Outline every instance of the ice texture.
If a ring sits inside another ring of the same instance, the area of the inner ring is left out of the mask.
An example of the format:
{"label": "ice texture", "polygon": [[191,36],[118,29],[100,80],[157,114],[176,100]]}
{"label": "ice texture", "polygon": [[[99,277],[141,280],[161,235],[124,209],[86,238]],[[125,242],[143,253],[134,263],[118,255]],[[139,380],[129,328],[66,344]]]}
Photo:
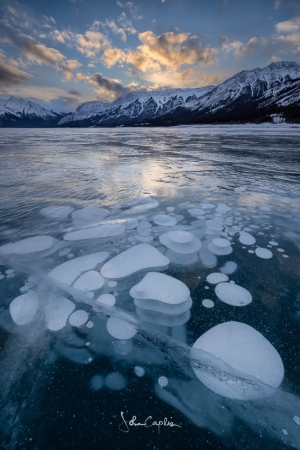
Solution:
{"label": "ice texture", "polygon": [[104,264],[100,272],[103,277],[108,279],[119,280],[127,277],[139,272],[147,269],[150,270],[156,269],[158,270],[166,268],[170,262],[168,258],[163,255],[154,247],[148,244],[139,244],[128,249],[114,257]]}
{"label": "ice texture", "polygon": [[43,215],[50,218],[59,220],[68,217],[74,210],[74,208],[69,206],[51,206],[44,208],[39,212]]}
{"label": "ice texture", "polygon": [[100,225],[80,230],[74,231],[68,233],[64,236],[64,240],[69,241],[76,241],[92,239],[100,239],[104,240],[106,239],[120,237],[125,233],[126,229],[123,224],[107,224],[105,225]]}
{"label": "ice texture", "polygon": [[72,213],[72,218],[74,226],[79,228],[82,227],[89,226],[95,224],[97,224],[107,217],[110,213],[110,211],[104,208],[101,208],[93,206],[88,206],[83,208]]}

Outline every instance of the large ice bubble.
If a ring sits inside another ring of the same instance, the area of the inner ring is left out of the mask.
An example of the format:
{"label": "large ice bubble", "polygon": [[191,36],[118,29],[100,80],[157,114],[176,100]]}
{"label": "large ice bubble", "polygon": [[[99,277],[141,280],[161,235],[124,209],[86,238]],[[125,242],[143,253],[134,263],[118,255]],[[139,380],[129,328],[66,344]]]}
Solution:
{"label": "large ice bubble", "polygon": [[199,354],[193,350],[200,350],[206,352],[205,357],[207,363],[201,367],[193,366],[193,370],[202,383],[210,389],[223,397],[239,400],[246,400],[258,398],[272,392],[272,388],[279,388],[284,375],[284,368],[281,357],[271,343],[260,333],[249,325],[240,322],[230,321],[218,325],[212,328],[199,337],[193,345],[192,356],[195,360],[199,359]]}
{"label": "large ice bubble", "polygon": [[52,270],[49,274],[50,277],[60,282],[65,284],[70,285],[78,278],[81,273],[94,269],[97,265],[102,263],[108,259],[109,253],[107,252],[100,252],[76,258],[71,261],[68,261],[58,266]]}
{"label": "large ice bubble", "polygon": [[31,290],[27,292],[27,293],[17,297],[11,302],[9,308],[11,316],[14,322],[18,325],[26,325],[32,322],[35,317],[37,312],[39,308],[39,301],[36,292]]}
{"label": "large ice bubble", "polygon": [[72,213],[72,218],[74,226],[80,228],[78,227],[83,227],[88,226],[99,223],[104,219],[110,214],[110,211],[104,208],[97,207],[93,206],[88,206],[83,208]]}
{"label": "large ice bubble", "polygon": [[11,243],[0,246],[0,253],[7,255],[16,254],[20,255],[24,255],[37,252],[41,252],[50,249],[54,243],[54,239],[50,236],[34,236],[36,237],[27,238],[19,241],[15,243]]}
{"label": "large ice bubble", "polygon": [[201,241],[191,233],[186,231],[170,231],[162,234],[159,238],[160,242],[168,248],[177,253],[184,254],[189,254],[197,252],[201,247]]}
{"label": "large ice bubble", "polygon": [[232,284],[227,282],[221,282],[215,287],[215,292],[218,298],[223,302],[230,305],[235,306],[246,306],[252,302],[252,296],[250,292],[244,288],[236,284]]}
{"label": "large ice bubble", "polygon": [[140,244],[130,248],[119,254],[105,263],[100,272],[103,277],[108,279],[119,280],[130,276],[134,274],[147,269],[150,270],[156,269],[158,270],[166,268],[170,262],[168,258],[163,255],[154,247],[148,244]]}
{"label": "large ice bubble", "polygon": [[67,320],[70,315],[71,315],[75,308],[75,304],[66,298],[61,296],[62,297],[55,297],[50,300],[48,305],[45,310],[45,321],[48,329],[52,331],[56,331],[60,330],[66,326]]}
{"label": "large ice bubble", "polygon": [[157,215],[153,216],[153,222],[157,224],[157,225],[166,226],[173,226],[177,224],[177,220],[173,217],[168,215],[159,214],[161,215]]}

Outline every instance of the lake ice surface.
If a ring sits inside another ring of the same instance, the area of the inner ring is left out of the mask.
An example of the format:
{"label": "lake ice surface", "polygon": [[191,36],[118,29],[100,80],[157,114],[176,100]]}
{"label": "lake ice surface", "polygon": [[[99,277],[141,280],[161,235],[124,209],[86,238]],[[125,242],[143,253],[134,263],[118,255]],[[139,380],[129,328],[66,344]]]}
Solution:
{"label": "lake ice surface", "polygon": [[[144,129],[140,128],[52,130],[48,129],[0,130],[0,304],[1,449],[109,449],[150,448],[249,449],[300,448],[300,368],[299,364],[300,298],[299,286],[300,266],[300,182],[300,126],[223,126]],[[134,415],[142,423],[151,415],[154,421],[167,419],[181,427],[131,427],[128,433],[121,432],[121,411],[129,422]]]}

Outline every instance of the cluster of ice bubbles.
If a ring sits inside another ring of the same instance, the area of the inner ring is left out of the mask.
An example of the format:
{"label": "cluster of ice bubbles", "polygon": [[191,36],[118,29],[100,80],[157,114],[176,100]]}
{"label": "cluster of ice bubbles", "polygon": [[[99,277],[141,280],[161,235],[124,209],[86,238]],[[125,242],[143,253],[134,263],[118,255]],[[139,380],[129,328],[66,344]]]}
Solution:
{"label": "cluster of ice bubbles", "polygon": [[[152,210],[159,208],[159,203],[151,197],[141,197],[125,205],[114,205],[110,208],[86,207],[76,211],[70,206],[52,206],[42,209],[40,213],[55,224],[59,221],[67,222],[68,228],[61,238],[39,235],[4,244],[0,248],[1,263],[11,267],[6,272],[6,277],[11,278],[18,272],[28,273],[28,282],[21,289],[22,293],[9,303],[10,325],[7,310],[2,310],[1,326],[17,332],[38,322],[58,337],[55,346],[56,353],[78,364],[89,364],[99,355],[113,352],[132,361],[132,370],[136,376],[151,375],[147,351],[144,356],[135,350],[135,341],[148,334],[178,347],[189,354],[190,366],[198,380],[210,390],[225,398],[240,400],[259,399],[269,395],[280,386],[284,375],[283,363],[278,352],[262,334],[247,324],[234,321],[221,323],[207,331],[195,341],[192,347],[188,346],[185,325],[191,317],[192,300],[188,286],[180,280],[162,272],[169,268],[187,271],[191,268],[210,270],[218,267],[218,257],[223,257],[223,265],[210,273],[202,283],[213,286],[215,295],[202,301],[203,307],[212,308],[219,301],[234,307],[247,307],[253,300],[251,292],[228,278],[237,270],[237,264],[227,257],[239,246],[253,254],[253,258],[271,259],[279,244],[270,237],[266,248],[255,243],[268,240],[271,227],[268,223],[268,208],[233,208],[229,205],[204,202],[189,210],[183,204],[176,213],[176,207],[168,207],[153,214]],[[108,374],[95,374],[90,381],[90,388],[96,391],[105,388],[116,390],[126,388],[128,378],[122,373],[115,372]],[[156,385],[163,389],[168,386],[168,378],[161,373],[155,375]],[[45,261],[40,267],[47,267],[38,271],[36,261]],[[75,334],[78,328],[87,338]],[[60,257],[64,262],[57,263]]]}

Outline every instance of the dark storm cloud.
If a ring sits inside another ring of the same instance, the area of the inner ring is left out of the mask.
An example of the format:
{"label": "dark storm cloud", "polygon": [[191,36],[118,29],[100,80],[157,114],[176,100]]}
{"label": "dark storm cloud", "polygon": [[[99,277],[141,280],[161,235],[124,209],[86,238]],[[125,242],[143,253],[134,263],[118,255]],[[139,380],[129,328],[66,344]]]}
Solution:
{"label": "dark storm cloud", "polygon": [[72,89],[66,92],[68,93],[68,94],[76,96],[80,96],[82,95],[78,90]]}
{"label": "dark storm cloud", "polygon": [[91,79],[101,88],[105,89],[105,90],[113,93],[117,96],[120,96],[132,90],[128,87],[124,87],[118,80],[112,79],[105,77],[100,73],[93,73],[95,74],[91,75]]}
{"label": "dark storm cloud", "polygon": [[22,71],[15,67],[9,65],[4,62],[2,58],[0,58],[0,85],[3,86],[10,86],[27,83],[30,79],[31,77],[32,76],[27,73]]}

